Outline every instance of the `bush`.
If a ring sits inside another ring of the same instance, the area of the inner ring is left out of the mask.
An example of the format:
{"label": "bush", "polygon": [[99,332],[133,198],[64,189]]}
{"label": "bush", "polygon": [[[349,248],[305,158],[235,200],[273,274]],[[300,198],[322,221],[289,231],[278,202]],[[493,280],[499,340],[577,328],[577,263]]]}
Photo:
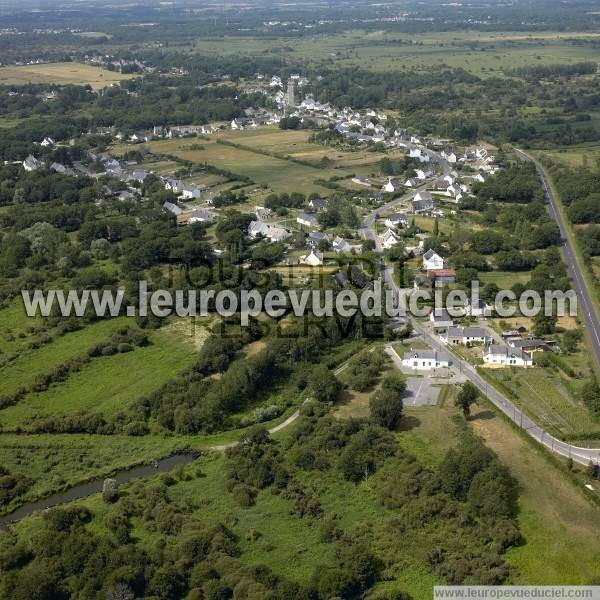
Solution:
{"label": "bush", "polygon": [[256,490],[252,488],[248,485],[243,483],[240,483],[235,485],[232,489],[232,494],[235,501],[242,507],[249,507],[255,505]]}

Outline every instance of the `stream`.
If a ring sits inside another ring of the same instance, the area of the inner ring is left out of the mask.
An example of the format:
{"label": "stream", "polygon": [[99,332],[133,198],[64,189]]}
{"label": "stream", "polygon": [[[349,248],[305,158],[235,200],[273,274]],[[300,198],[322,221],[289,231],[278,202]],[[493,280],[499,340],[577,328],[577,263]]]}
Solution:
{"label": "stream", "polygon": [[113,474],[80,484],[61,492],[56,493],[42,499],[24,504],[9,514],[0,517],[0,529],[6,530],[11,524],[32,514],[64,503],[83,498],[96,493],[101,493],[104,480],[108,478],[115,479],[119,485],[138,478],[151,476],[157,473],[168,472],[178,465],[190,463],[200,456],[200,453],[178,453],[156,461],[152,464],[147,464],[121,470]]}

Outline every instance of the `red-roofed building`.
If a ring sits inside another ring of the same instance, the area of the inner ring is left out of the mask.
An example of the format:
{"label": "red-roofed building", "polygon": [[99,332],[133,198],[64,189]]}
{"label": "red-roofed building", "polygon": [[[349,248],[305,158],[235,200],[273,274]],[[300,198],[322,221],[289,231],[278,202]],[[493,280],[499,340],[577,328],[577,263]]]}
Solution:
{"label": "red-roofed building", "polygon": [[455,283],[456,275],[455,270],[451,269],[440,269],[436,270],[428,270],[427,275],[431,280],[435,282],[439,282],[443,284],[451,284]]}

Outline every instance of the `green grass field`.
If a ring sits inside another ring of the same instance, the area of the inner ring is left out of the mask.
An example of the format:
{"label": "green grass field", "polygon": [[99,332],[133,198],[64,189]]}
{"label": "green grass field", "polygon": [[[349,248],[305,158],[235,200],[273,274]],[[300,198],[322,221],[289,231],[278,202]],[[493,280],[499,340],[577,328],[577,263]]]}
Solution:
{"label": "green grass field", "polygon": [[[36,420],[51,416],[65,416],[78,412],[92,412],[110,416],[123,409],[132,401],[139,397],[152,392],[193,362],[197,352],[197,345],[178,330],[165,328],[150,333],[151,344],[129,353],[95,358],[78,372],[71,374],[67,381],[53,386],[45,392],[31,393],[15,405],[0,411],[0,422],[6,431],[20,426],[25,428]],[[81,349],[89,347],[93,332],[88,332],[87,328],[81,333],[85,340]],[[18,382],[22,372],[11,374],[13,383]],[[65,352],[72,350],[67,335]],[[42,372],[48,371],[50,365],[42,363]],[[29,360],[35,361],[41,350],[33,354]]]}
{"label": "green grass field", "polygon": [[524,284],[528,282],[531,277],[531,272],[515,272],[493,271],[487,272],[479,272],[478,275],[481,284],[494,283],[501,289],[509,289],[516,283],[520,283]]}
{"label": "green grass field", "polygon": [[[429,68],[439,66],[462,68],[478,76],[503,76],[503,69],[562,63],[568,64],[585,60],[597,61],[597,52],[593,45],[580,44],[581,40],[598,40],[598,33],[520,32],[516,33],[462,32],[413,33],[404,35],[376,32],[353,31],[332,35],[287,39],[281,38],[278,43],[289,48],[291,58],[304,60],[310,64],[331,67],[358,67],[377,71],[398,70],[406,68]],[[234,55],[259,55],[274,47],[271,39],[226,37],[217,39],[202,39],[195,42],[195,49],[205,54]]]}
{"label": "green grass field", "polygon": [[[331,190],[319,184],[317,180],[327,180],[333,177],[344,178],[343,185],[350,188],[365,190],[365,186],[357,186],[350,181],[352,176],[377,176],[379,171],[377,163],[385,154],[359,150],[351,152],[328,148],[308,141],[312,132],[306,131],[284,130],[271,126],[254,129],[220,132],[209,140],[202,140],[201,149],[193,149],[190,140],[156,140],[145,145],[155,155],[171,155],[200,164],[206,163],[252,179],[256,183],[270,190],[280,193],[292,190],[307,194],[313,192],[330,196]],[[122,145],[113,147],[114,154],[121,154],[129,148]],[[403,157],[402,152],[390,152],[384,156]],[[222,140],[241,146],[237,147],[216,142]],[[321,165],[321,160],[326,157],[330,160],[326,165]]]}
{"label": "green grass field", "polygon": [[[132,437],[120,435],[109,436],[76,434],[59,434],[23,435],[4,434],[0,435],[0,453],[2,457],[2,465],[14,474],[22,474],[34,479],[34,484],[19,500],[19,504],[32,501],[91,479],[105,476],[115,470],[126,468],[135,463],[140,463],[160,458],[186,446],[186,440],[165,436],[154,436]],[[5,507],[10,510],[16,507],[16,502]]]}
{"label": "green grass field", "polygon": [[600,423],[594,423],[587,408],[573,395],[572,390],[578,385],[562,373],[536,367],[532,369],[522,369],[516,372],[506,369],[486,369],[486,374],[512,391],[516,400],[516,404],[538,423],[554,435],[573,435],[585,438],[587,433],[600,431]]}
{"label": "green grass field", "polygon": [[88,325],[82,329],[56,338],[51,342],[37,349],[29,349],[19,348],[16,358],[7,364],[0,368],[0,394],[6,394],[13,393],[21,387],[25,387],[33,382],[36,376],[50,371],[56,366],[70,359],[86,353],[89,348],[99,341],[106,339],[112,332],[126,324],[126,318],[118,318],[99,321]]}
{"label": "green grass field", "polygon": [[88,84],[95,88],[101,88],[120,81],[132,78],[134,75],[123,74],[76,62],[69,62],[65,63],[53,63],[34,65],[0,67],[0,85],[18,85],[30,83],[45,83],[61,85],[83,85]]}

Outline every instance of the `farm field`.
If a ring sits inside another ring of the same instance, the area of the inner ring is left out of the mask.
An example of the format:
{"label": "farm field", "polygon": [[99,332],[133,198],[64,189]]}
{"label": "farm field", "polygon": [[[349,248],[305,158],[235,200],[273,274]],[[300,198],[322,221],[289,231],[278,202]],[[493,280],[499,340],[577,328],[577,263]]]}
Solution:
{"label": "farm field", "polygon": [[30,83],[44,83],[60,85],[83,85],[88,84],[95,88],[101,88],[120,81],[132,78],[134,75],[123,74],[76,62],[52,63],[34,65],[0,67],[0,85],[20,85]]}
{"label": "farm field", "polygon": [[[198,149],[193,149],[189,139],[157,140],[144,145],[155,155],[168,154],[199,164],[206,163],[239,175],[250,177],[254,182],[278,193],[294,190],[307,194],[314,192],[329,196],[332,190],[320,184],[318,180],[340,179],[342,184],[356,190],[367,190],[366,186],[357,186],[350,181],[352,176],[372,176],[378,172],[377,164],[384,154],[359,150],[355,152],[342,151],[309,142],[310,131],[281,130],[275,127],[262,127],[255,130],[221,132],[209,140],[203,140]],[[114,154],[122,154],[130,147],[121,145],[113,147]],[[403,152],[385,154],[389,158],[404,157]],[[219,143],[218,139],[235,145]]]}
{"label": "farm field", "polygon": [[490,283],[494,283],[501,289],[509,289],[516,283],[526,284],[531,279],[531,272],[520,272],[489,271],[487,271],[489,272],[479,272],[478,277],[482,285]]}
{"label": "farm field", "polygon": [[[588,60],[597,61],[597,52],[592,45],[581,44],[581,40],[598,40],[598,33],[522,32],[518,33],[460,32],[418,33],[401,36],[379,32],[354,31],[334,35],[288,40],[281,38],[281,43],[289,47],[291,57],[308,61],[315,65],[365,68],[376,71],[403,68],[429,68],[439,66],[462,68],[477,76],[502,76],[504,68],[514,68],[561,63],[566,64]],[[205,53],[253,55],[263,53],[273,46],[271,41],[252,38],[227,38],[200,40],[195,43],[195,49]]]}
{"label": "farm field", "polygon": [[521,369],[517,374],[505,369],[485,369],[486,375],[508,389],[513,393],[516,405],[521,408],[537,423],[544,427],[551,433],[559,437],[563,435],[576,436],[584,440],[590,433],[594,434],[600,430],[600,426],[590,421],[590,414],[586,407],[575,397],[574,391],[579,386],[577,382],[560,373],[537,367],[530,369]]}
{"label": "farm field", "polygon": [[600,170],[600,146],[596,145],[581,145],[583,146],[552,150],[546,150],[534,153],[537,158],[541,158],[542,156],[546,156],[557,162],[573,168],[588,168],[596,171]]}
{"label": "farm field", "polygon": [[516,579],[530,581],[541,585],[564,584],[585,584],[599,576],[600,553],[596,532],[600,509],[589,501],[567,478],[564,472],[549,460],[546,454],[530,440],[517,434],[505,420],[485,409],[478,414],[476,411],[471,426],[510,469],[520,487],[518,523],[526,544],[509,550],[507,560],[516,568]]}

